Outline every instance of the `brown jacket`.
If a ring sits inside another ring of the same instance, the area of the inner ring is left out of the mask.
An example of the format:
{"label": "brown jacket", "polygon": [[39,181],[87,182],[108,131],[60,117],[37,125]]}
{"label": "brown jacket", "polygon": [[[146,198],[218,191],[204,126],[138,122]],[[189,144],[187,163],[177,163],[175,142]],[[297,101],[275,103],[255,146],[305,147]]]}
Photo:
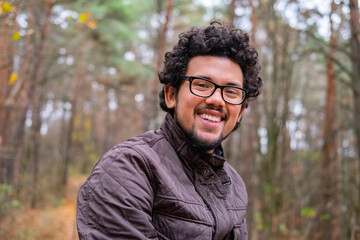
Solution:
{"label": "brown jacket", "polygon": [[120,144],[116,146],[103,156],[95,167],[92,173],[81,188],[78,195],[77,216],[77,226],[80,239],[162,239],[207,240],[236,239],[243,240],[247,239],[247,231],[245,217],[247,202],[247,195],[244,183],[238,174],[224,159],[221,148],[215,150],[213,154],[201,153],[188,146],[183,137],[183,132],[173,119],[168,113],[159,131],[151,131]]}

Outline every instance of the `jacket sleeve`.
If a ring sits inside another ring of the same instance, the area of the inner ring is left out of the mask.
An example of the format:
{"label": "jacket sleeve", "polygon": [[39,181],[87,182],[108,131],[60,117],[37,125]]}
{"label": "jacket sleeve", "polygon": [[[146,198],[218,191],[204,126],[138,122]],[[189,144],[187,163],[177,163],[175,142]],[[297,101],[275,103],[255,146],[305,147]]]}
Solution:
{"label": "jacket sleeve", "polygon": [[151,172],[145,157],[141,153],[129,148],[119,147],[113,149],[103,157],[95,167],[92,173],[84,184],[80,189],[77,202],[77,227],[80,240],[105,239],[157,239],[157,232],[152,224],[153,191],[151,183]]}

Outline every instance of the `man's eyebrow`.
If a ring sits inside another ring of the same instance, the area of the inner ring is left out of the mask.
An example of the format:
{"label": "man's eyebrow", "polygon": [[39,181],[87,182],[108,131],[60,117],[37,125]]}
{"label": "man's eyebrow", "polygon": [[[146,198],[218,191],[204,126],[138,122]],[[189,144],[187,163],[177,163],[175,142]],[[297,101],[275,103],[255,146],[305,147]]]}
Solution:
{"label": "man's eyebrow", "polygon": [[229,82],[225,85],[237,87],[242,87],[242,84],[241,84],[234,82]]}
{"label": "man's eyebrow", "polygon": [[[242,87],[242,84],[240,84],[237,82],[231,81],[227,81],[229,82],[225,82],[227,83],[222,85],[223,86],[231,86],[238,87]],[[203,78],[215,83],[214,81],[211,77],[204,75],[193,75],[193,77],[198,77]]]}
{"label": "man's eyebrow", "polygon": [[195,77],[204,78],[208,80],[213,81],[211,78],[211,77],[204,75],[192,75]]}

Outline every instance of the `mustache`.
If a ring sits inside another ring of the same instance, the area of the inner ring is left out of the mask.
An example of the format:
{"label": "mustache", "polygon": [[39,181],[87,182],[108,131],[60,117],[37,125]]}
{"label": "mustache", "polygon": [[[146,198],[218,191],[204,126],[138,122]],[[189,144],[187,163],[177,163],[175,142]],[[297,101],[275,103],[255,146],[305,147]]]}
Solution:
{"label": "mustache", "polygon": [[203,106],[199,106],[195,108],[195,113],[202,110],[212,110],[217,111],[224,115],[224,117],[225,121],[228,117],[228,113],[222,108],[224,107],[216,107],[212,105],[207,105]]}

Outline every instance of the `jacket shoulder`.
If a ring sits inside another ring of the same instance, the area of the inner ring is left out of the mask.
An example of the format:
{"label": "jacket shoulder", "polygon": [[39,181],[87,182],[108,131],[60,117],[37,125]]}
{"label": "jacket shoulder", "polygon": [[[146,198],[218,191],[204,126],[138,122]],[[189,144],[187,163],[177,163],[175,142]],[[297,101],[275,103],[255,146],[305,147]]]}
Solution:
{"label": "jacket shoulder", "polygon": [[[111,150],[104,154],[94,168],[91,174],[79,190],[77,205],[77,223],[79,236],[90,239],[107,239],[102,234],[106,233],[106,236],[119,237],[115,239],[127,239],[122,234],[134,236],[138,239],[151,239],[155,238],[156,234],[151,223],[151,213],[153,198],[153,188],[152,184],[154,179],[148,155],[152,155],[151,145],[155,140],[160,141],[161,137],[153,133],[148,133],[128,140],[115,146]],[[141,218],[145,223],[140,226],[136,225]],[[139,231],[140,227],[144,227],[143,231]],[[119,232],[119,228],[125,230]]]}
{"label": "jacket shoulder", "polygon": [[161,146],[166,145],[166,140],[163,134],[158,130],[154,131],[150,131],[135,137],[129,139],[121,143],[116,145],[102,156],[95,166],[92,173],[88,179],[106,174],[110,175],[120,182],[124,180],[124,175],[119,175],[118,172],[124,172],[139,171],[144,172],[151,181],[152,177],[152,169],[150,161],[158,159],[159,152],[158,148]]}

